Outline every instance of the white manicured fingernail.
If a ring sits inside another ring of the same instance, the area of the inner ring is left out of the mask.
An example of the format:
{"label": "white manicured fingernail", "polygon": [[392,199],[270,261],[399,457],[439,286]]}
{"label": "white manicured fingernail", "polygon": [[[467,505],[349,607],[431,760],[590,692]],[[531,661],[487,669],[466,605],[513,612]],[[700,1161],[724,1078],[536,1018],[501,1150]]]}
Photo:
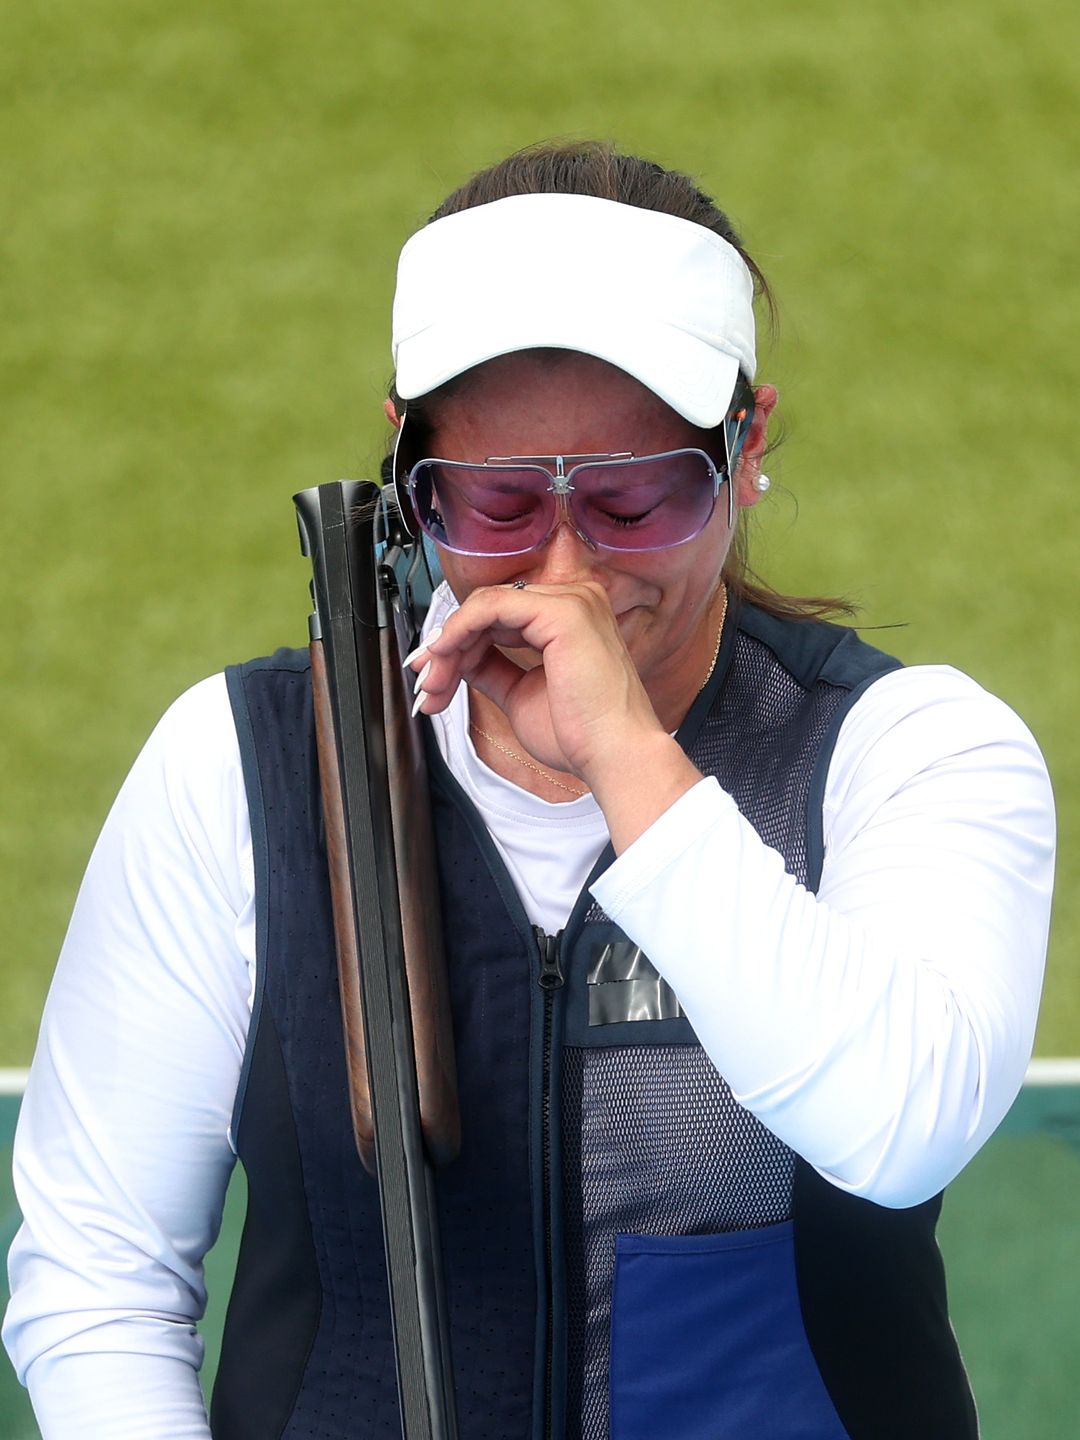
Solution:
{"label": "white manicured fingernail", "polygon": [[414,685],[414,694],[420,691],[431,670],[431,662],[429,659],[425,664],[417,676]]}
{"label": "white manicured fingernail", "polygon": [[411,711],[412,717],[415,717],[419,711],[422,704],[427,697],[426,691],[421,690],[416,696]]}
{"label": "white manicured fingernail", "polygon": [[419,658],[442,633],[442,626],[433,628],[424,641],[408,654],[402,662],[402,668],[406,667]]}

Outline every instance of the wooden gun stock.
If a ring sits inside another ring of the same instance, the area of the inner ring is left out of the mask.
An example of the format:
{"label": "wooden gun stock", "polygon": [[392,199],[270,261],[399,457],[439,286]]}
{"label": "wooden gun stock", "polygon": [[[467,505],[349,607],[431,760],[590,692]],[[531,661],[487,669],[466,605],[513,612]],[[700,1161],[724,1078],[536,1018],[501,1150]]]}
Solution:
{"label": "wooden gun stock", "polygon": [[[387,700],[386,729],[387,770],[421,1128],[427,1152],[437,1165],[453,1160],[461,1147],[453,1039],[442,938],[430,810],[425,802],[426,770],[421,739],[412,720],[401,670],[402,644],[389,627],[380,633],[383,691]],[[329,685],[322,642],[315,639],[309,646],[320,778],[354,1133],[360,1157],[371,1175],[376,1173],[374,1128],[364,1035],[358,944],[353,910],[348,845]]]}
{"label": "wooden gun stock", "polygon": [[310,641],[311,674],[322,805],[329,874],[352,1121],[357,1148],[363,1164],[370,1174],[376,1175],[375,1132],[364,1034],[359,949],[353,908],[349,853],[336,739],[323,644],[319,639]]}
{"label": "wooden gun stock", "polygon": [[[417,719],[411,716],[411,672],[403,672],[402,661],[412,648],[414,634],[405,628],[405,613],[400,592],[386,597],[393,613],[393,623],[380,627],[380,655],[383,683],[386,752],[401,921],[412,1026],[421,1127],[427,1152],[437,1166],[457,1157],[461,1141],[453,1035],[442,933],[442,920],[423,736]],[[388,567],[384,567],[381,579],[389,585]]]}

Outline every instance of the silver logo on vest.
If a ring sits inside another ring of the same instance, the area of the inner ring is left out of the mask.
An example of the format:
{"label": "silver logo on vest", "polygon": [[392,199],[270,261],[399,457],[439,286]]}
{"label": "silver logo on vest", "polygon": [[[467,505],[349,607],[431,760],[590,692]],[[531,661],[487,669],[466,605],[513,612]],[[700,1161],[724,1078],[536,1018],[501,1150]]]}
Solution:
{"label": "silver logo on vest", "polygon": [[675,992],[660,975],[640,947],[626,939],[605,944],[599,951],[587,975],[590,1026],[618,1023],[681,1018],[684,1013]]}

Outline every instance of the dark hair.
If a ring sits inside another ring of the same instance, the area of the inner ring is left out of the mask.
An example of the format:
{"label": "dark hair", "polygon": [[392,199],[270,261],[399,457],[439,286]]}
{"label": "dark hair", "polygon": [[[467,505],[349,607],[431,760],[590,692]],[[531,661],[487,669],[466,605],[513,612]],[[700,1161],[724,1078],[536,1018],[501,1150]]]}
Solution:
{"label": "dark hair", "polygon": [[[476,206],[517,195],[539,193],[582,194],[669,214],[709,228],[729,243],[741,255],[753,279],[755,297],[764,305],[771,328],[776,322],[776,302],[763,272],[746,250],[727,215],[687,175],[642,158],[619,153],[607,142],[586,141],[563,144],[540,144],[518,152],[476,174],[448,196],[430,217],[428,223]],[[844,598],[821,596],[791,596],[780,593],[757,577],[748,563],[748,538],[744,512],[740,516],[723,572],[732,600],[747,600],[777,617],[803,619],[853,613],[854,607]],[[424,421],[416,400],[409,402],[410,429]],[[392,387],[389,395],[399,413],[403,413],[403,404]],[[456,382],[452,381],[438,393],[445,396]]]}

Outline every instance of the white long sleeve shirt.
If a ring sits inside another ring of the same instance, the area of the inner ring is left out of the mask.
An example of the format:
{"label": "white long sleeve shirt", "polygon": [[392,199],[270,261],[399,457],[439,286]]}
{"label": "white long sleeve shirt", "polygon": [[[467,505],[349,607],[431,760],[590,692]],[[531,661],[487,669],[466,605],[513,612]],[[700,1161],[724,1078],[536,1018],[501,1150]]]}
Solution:
{"label": "white long sleeve shirt", "polygon": [[[885,675],[868,689],[845,718],[830,765],[824,803],[825,863],[816,897],[795,882],[714,780],[700,781],[593,884],[594,895],[674,987],[703,1044],[741,1102],[835,1184],[887,1205],[915,1204],[948,1182],[993,1130],[1018,1090],[1032,1044],[1045,951],[1053,862],[1053,803],[1044,765],[1031,735],[1007,707],[952,669],[922,666]],[[125,782],[91,857],[49,998],[16,1141],[16,1186],[25,1222],[12,1248],[5,1341],[30,1391],[45,1440],[201,1440],[209,1437],[197,1376],[202,1350],[195,1326],[205,1304],[201,1258],[216,1237],[233,1154],[228,1130],[251,1012],[255,965],[255,908],[251,842],[239,752],[221,676],[194,687],[165,714]],[[445,756],[490,826],[533,919],[556,930],[607,837],[592,798],[550,806],[487,771],[471,750],[461,701],[436,726]]]}

